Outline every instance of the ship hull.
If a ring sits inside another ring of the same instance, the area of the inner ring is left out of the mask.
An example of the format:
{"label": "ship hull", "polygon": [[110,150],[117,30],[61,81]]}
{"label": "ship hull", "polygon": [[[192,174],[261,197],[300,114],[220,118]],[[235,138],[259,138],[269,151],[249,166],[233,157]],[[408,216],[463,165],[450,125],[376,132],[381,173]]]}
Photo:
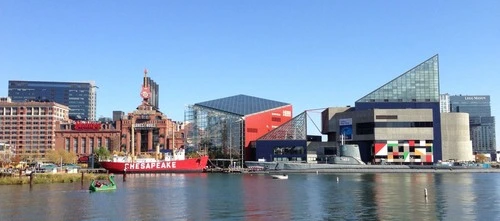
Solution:
{"label": "ship hull", "polygon": [[208,160],[208,155],[203,157],[195,158],[183,160],[171,161],[160,161],[162,160],[151,162],[100,162],[101,166],[109,171],[109,172],[114,173],[171,173],[194,172],[202,172],[205,170]]}

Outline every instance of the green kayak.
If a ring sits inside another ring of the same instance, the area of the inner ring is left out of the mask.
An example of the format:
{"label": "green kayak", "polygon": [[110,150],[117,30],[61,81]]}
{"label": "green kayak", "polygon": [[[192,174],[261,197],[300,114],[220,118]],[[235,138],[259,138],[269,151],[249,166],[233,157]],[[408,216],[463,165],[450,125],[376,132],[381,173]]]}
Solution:
{"label": "green kayak", "polygon": [[114,175],[112,174],[110,174],[108,178],[109,182],[110,183],[102,183],[97,180],[91,180],[89,190],[93,192],[100,191],[116,190],[116,184],[114,180]]}

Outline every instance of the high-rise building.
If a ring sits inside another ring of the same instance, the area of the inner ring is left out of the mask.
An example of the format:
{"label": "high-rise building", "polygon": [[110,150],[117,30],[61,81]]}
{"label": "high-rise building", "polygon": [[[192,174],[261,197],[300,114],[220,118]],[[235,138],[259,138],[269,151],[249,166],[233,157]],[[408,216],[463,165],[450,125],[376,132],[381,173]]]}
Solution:
{"label": "high-rise building", "polygon": [[0,104],[0,143],[5,143],[10,145],[15,151],[15,153],[20,155],[22,160],[33,160],[36,158],[43,158],[47,150],[55,148],[55,137],[56,125],[61,122],[67,122],[69,107],[53,102],[1,102]]}
{"label": "high-rise building", "polygon": [[470,136],[472,140],[473,151],[477,153],[496,153],[496,147],[495,122],[494,116],[491,116],[490,95],[454,95],[450,97],[450,108],[451,112],[458,112],[469,113],[470,131]]}
{"label": "high-rise building", "polygon": [[125,114],[123,111],[113,111],[112,114],[113,114],[113,118],[112,119],[114,122],[119,121],[124,118]]}
{"label": "high-rise building", "polygon": [[449,113],[450,111],[450,95],[446,93],[447,94],[441,94],[440,97],[440,112],[443,113]]}
{"label": "high-rise building", "polygon": [[144,74],[144,80],[143,85],[147,85],[149,87],[150,95],[149,100],[148,98],[148,103],[153,106],[156,110],[159,110],[159,85],[149,77],[147,75],[148,71],[149,70],[145,69]]}
{"label": "high-rise building", "polygon": [[14,102],[39,101],[47,101],[54,102],[68,106],[70,109],[69,117],[73,119],[88,120],[96,120],[96,87],[94,82],[55,82],[33,81],[24,81],[10,80],[8,88],[8,95],[12,100]]}

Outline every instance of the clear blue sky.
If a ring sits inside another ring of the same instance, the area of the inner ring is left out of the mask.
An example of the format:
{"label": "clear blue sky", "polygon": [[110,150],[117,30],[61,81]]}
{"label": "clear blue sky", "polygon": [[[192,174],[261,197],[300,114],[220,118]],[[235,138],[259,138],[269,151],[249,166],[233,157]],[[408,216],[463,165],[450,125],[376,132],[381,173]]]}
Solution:
{"label": "clear blue sky", "polygon": [[457,0],[438,1],[434,0],[405,1],[393,0],[316,1],[312,0],[290,1],[247,0],[179,1],[117,1],[27,1],[1,0],[0,5],[0,77],[0,96],[7,96],[8,80],[83,81],[95,81],[98,86],[97,116],[112,117],[112,110],[133,111],[141,101],[139,94],[144,67],[149,69],[149,74],[160,86],[160,110],[174,120],[183,121],[185,105],[240,94],[244,94],[294,104],[294,116],[308,109],[352,105],[358,99],[435,54],[440,54],[440,81],[441,93],[476,95],[491,95],[492,115],[500,117],[499,85],[500,63],[500,0],[467,1]]}

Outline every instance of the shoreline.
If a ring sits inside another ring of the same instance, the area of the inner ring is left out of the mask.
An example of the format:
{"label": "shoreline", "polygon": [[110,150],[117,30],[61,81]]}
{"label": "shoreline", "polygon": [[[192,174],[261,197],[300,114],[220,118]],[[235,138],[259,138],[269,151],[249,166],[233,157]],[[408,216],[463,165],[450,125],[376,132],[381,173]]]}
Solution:
{"label": "shoreline", "polygon": [[328,169],[315,169],[293,170],[285,170],[267,171],[247,172],[250,173],[258,173],[262,172],[272,174],[289,173],[287,174],[296,173],[500,173],[500,169],[484,168],[459,168],[461,169],[453,168],[447,169],[443,168],[435,169],[408,169],[398,168],[394,169],[380,168],[363,168],[365,169],[358,168],[354,168],[350,169],[346,168],[333,168]]}

